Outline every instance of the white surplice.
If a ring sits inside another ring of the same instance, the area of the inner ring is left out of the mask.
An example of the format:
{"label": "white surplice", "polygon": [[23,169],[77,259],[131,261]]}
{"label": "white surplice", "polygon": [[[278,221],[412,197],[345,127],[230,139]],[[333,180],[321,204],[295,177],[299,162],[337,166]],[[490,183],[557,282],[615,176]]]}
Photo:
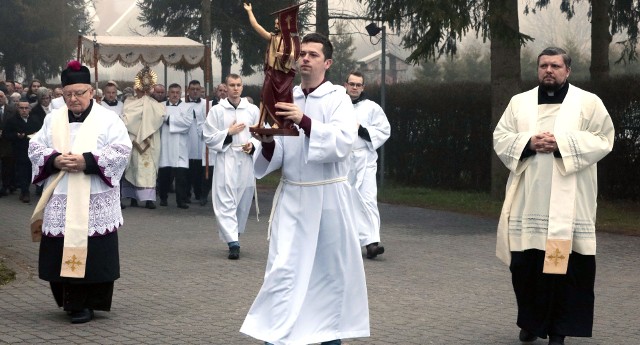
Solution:
{"label": "white surplice", "polygon": [[102,101],[102,102],[100,105],[105,108],[115,112],[117,115],[121,117],[123,113],[123,111],[124,103],[120,101],[117,101],[116,105],[112,106],[107,104],[105,101]]}
{"label": "white surplice", "polygon": [[[210,109],[203,127],[203,135],[205,143],[215,155],[215,167],[212,180],[212,203],[218,225],[219,238],[226,243],[238,240],[238,234],[244,232],[255,188],[255,182],[252,156],[244,152],[241,146],[251,141],[254,146],[258,146],[258,142],[250,136],[249,127],[259,122],[259,109],[254,105],[249,103],[244,97],[236,109],[225,99]],[[228,129],[234,122],[243,123],[247,126],[243,131],[232,136],[232,142],[225,145],[224,141],[229,133]]]}
{"label": "white surplice", "polygon": [[194,113],[192,107],[193,103],[187,103],[179,101],[177,105],[173,105],[168,101],[165,103],[167,116],[162,126],[161,133],[161,150],[159,167],[164,167],[189,168],[189,132],[191,125],[194,120]]}
{"label": "white surplice", "polygon": [[354,144],[350,157],[349,181],[353,188],[354,198],[354,218],[356,227],[359,233],[360,245],[363,246],[380,241],[380,217],[377,202],[377,184],[376,179],[378,154],[376,150],[384,144],[389,137],[391,129],[388,119],[380,106],[372,101],[366,99],[355,103],[354,108],[358,123],[368,131],[371,141],[366,140],[358,136]]}
{"label": "white surplice", "polygon": [[[120,207],[120,196],[119,185],[120,179],[128,163],[132,145],[125,126],[119,117],[113,112],[103,108],[94,102],[89,115],[100,119],[96,150],[91,152],[95,158],[101,173],[91,175],[90,187],[88,236],[98,236],[113,231],[123,224],[123,220]],[[45,188],[53,180],[52,176],[45,176],[44,166],[50,156],[58,151],[53,148],[52,131],[52,122],[55,116],[47,116],[41,129],[29,142],[29,157],[32,163],[32,174],[34,181],[43,181]],[[42,231],[44,235],[53,236],[64,235],[65,228],[67,197],[69,174],[65,174],[57,185],[44,211]],[[69,143],[73,145],[77,132],[84,123],[78,122],[69,123],[70,137]],[[53,111],[58,115],[68,116],[66,106]]]}
{"label": "white surplice", "polygon": [[[552,181],[567,177],[574,185],[575,197],[565,202],[565,207],[573,207],[570,234],[572,241],[572,250],[585,255],[596,255],[595,221],[596,217],[597,182],[597,162],[612,150],[614,139],[614,128],[610,117],[601,100],[593,94],[571,85],[562,104],[538,104],[538,87],[513,97],[494,131],[494,149],[501,160],[510,171],[502,217],[499,224],[496,255],[508,265],[511,251],[523,251],[527,249],[538,249],[544,251],[549,232],[554,226],[550,220],[550,215],[563,206],[550,203],[554,189],[568,186],[553,186]],[[554,133],[562,159],[549,154],[538,153],[520,161],[521,154],[532,136],[544,131]],[[576,121],[567,121],[561,116],[573,116]],[[559,177],[554,179],[554,169]]]}
{"label": "white surplice", "polygon": [[281,168],[284,181],[279,195],[275,198],[268,260],[263,284],[242,326],[240,331],[255,338],[278,345],[297,345],[315,343],[337,339],[369,336],[369,317],[366,284],[361,250],[352,215],[353,201],[347,177],[349,166],[348,158],[357,135],[356,120],[351,102],[343,87],[325,82],[306,97],[299,85],[294,88],[294,102],[312,122],[310,138],[300,129],[300,136],[275,136],[275,150],[271,161],[266,161],[259,148],[254,155],[254,170],[259,178]]}
{"label": "white surplice", "polygon": [[189,160],[202,160],[204,147],[201,132],[202,134],[202,126],[205,120],[205,114],[206,100],[202,98],[199,103],[189,102],[193,108],[193,120],[189,129]]}

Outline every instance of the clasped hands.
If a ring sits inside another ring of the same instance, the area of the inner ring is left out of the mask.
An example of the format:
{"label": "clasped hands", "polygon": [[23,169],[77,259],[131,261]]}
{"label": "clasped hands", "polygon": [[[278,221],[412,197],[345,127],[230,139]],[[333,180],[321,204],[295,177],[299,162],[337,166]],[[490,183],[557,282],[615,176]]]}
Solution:
{"label": "clasped hands", "polygon": [[58,170],[66,171],[72,173],[85,171],[86,167],[86,163],[83,154],[76,154],[68,153],[66,154],[62,154],[56,157],[54,161],[54,165]]}
{"label": "clasped hands", "polygon": [[552,153],[559,149],[555,137],[552,133],[548,132],[542,132],[531,137],[530,148],[538,153]]}

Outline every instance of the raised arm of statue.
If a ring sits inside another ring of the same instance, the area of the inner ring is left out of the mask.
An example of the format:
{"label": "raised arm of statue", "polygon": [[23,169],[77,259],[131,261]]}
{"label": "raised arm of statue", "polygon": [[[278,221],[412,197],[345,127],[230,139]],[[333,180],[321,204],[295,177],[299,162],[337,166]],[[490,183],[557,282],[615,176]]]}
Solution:
{"label": "raised arm of statue", "polygon": [[248,14],[250,23],[254,30],[262,37],[267,40],[271,40],[271,33],[265,30],[257,21],[252,11],[252,5],[249,3],[244,3],[244,8]]}

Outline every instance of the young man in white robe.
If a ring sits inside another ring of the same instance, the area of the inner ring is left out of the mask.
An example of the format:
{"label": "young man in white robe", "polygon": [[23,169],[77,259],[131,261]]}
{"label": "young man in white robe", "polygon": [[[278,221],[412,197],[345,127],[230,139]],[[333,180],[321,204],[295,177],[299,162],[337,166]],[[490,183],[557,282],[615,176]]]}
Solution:
{"label": "young man in white robe", "polygon": [[212,182],[212,201],[217,223],[220,239],[228,245],[229,252],[228,259],[237,260],[240,254],[239,234],[244,233],[255,189],[252,154],[255,150],[253,142],[258,143],[250,134],[249,127],[258,123],[260,117],[258,108],[241,97],[243,87],[241,77],[236,74],[231,74],[225,79],[228,90],[228,97],[222,100],[210,110],[203,128],[203,135],[205,143],[211,151],[215,152],[215,167]]}
{"label": "young man in white robe", "polygon": [[333,48],[330,41],[320,34],[312,33],[303,38],[298,62],[301,84],[293,89],[294,103],[276,102],[277,115],[294,122],[299,127],[299,136],[256,136],[263,142],[254,154],[254,170],[258,179],[276,170],[282,169],[282,181],[274,200],[271,223],[271,234],[268,260],[263,284],[241,328],[241,332],[271,344],[282,345],[321,343],[327,345],[341,344],[341,338],[368,337],[370,332],[366,284],[361,251],[352,213],[353,201],[347,176],[349,169],[348,158],[357,135],[357,123],[352,104],[343,87],[325,80],[325,71],[330,67]]}
{"label": "young man in white robe", "polygon": [[517,324],[520,328],[519,339],[524,342],[532,342],[538,337],[549,338],[549,345],[562,345],[566,336],[591,337],[593,322],[596,242],[595,229],[597,189],[597,163],[612,150],[614,139],[614,128],[610,117],[601,100],[595,95],[569,84],[568,80],[571,70],[571,58],[560,48],[551,47],[542,51],[538,57],[538,87],[513,97],[493,133],[495,152],[510,171],[505,200],[498,227],[497,256],[510,266],[518,308]]}
{"label": "young man in white robe", "polygon": [[376,177],[378,156],[376,150],[382,146],[388,139],[390,135],[390,124],[382,108],[376,103],[367,99],[364,92],[365,88],[365,82],[363,74],[357,71],[353,71],[348,75],[344,86],[353,104],[358,124],[358,135],[351,152],[350,161],[349,181],[353,188],[354,197],[354,216],[356,227],[359,232],[360,240],[360,245],[366,247],[367,258],[372,259],[385,252],[384,246],[380,245],[380,216],[377,203],[377,186]]}
{"label": "young man in white robe", "polygon": [[158,185],[160,200],[160,206],[168,206],[167,200],[173,177],[175,178],[175,190],[177,207],[183,209],[188,209],[187,198],[188,184],[187,177],[189,165],[189,131],[194,118],[193,103],[186,103],[181,100],[181,85],[174,83],[168,87],[168,99],[165,104],[166,108],[166,118],[162,126],[161,133],[161,150],[158,177]]}
{"label": "young man in white robe", "polygon": [[200,201],[202,197],[202,188],[204,176],[204,171],[202,167],[202,160],[204,147],[201,132],[202,126],[205,120],[206,112],[206,100],[201,99],[202,86],[198,80],[191,80],[188,85],[187,94],[183,101],[193,104],[194,118],[189,130],[189,170],[187,182],[188,186],[187,198],[190,201],[192,191],[196,200]]}
{"label": "young man in white robe", "polygon": [[54,111],[46,117],[42,128],[29,142],[29,157],[32,163],[33,184],[44,184],[44,190],[32,217],[32,235],[34,240],[41,240],[39,256],[39,277],[49,282],[57,304],[70,314],[72,323],[83,323],[92,320],[94,310],[110,311],[114,282],[120,275],[117,230],[123,223],[120,205],[119,181],[127,165],[132,146],[125,125],[115,113],[105,109],[94,102],[89,69],[73,60],[61,75],[66,106]]}
{"label": "young man in white robe", "polygon": [[124,103],[118,100],[117,98],[118,84],[114,81],[108,81],[106,85],[103,88],[103,97],[102,102],[100,105],[106,108],[115,112],[118,116],[122,116]]}

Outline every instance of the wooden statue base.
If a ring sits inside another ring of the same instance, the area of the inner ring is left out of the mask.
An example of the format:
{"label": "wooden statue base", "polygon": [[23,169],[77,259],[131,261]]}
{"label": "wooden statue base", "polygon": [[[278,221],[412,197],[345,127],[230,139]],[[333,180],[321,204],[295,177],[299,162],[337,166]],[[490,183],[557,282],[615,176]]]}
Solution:
{"label": "wooden statue base", "polygon": [[299,136],[299,132],[298,129],[294,128],[289,129],[285,128],[262,128],[250,127],[249,129],[251,133],[256,133],[260,135],[264,135],[287,136]]}

